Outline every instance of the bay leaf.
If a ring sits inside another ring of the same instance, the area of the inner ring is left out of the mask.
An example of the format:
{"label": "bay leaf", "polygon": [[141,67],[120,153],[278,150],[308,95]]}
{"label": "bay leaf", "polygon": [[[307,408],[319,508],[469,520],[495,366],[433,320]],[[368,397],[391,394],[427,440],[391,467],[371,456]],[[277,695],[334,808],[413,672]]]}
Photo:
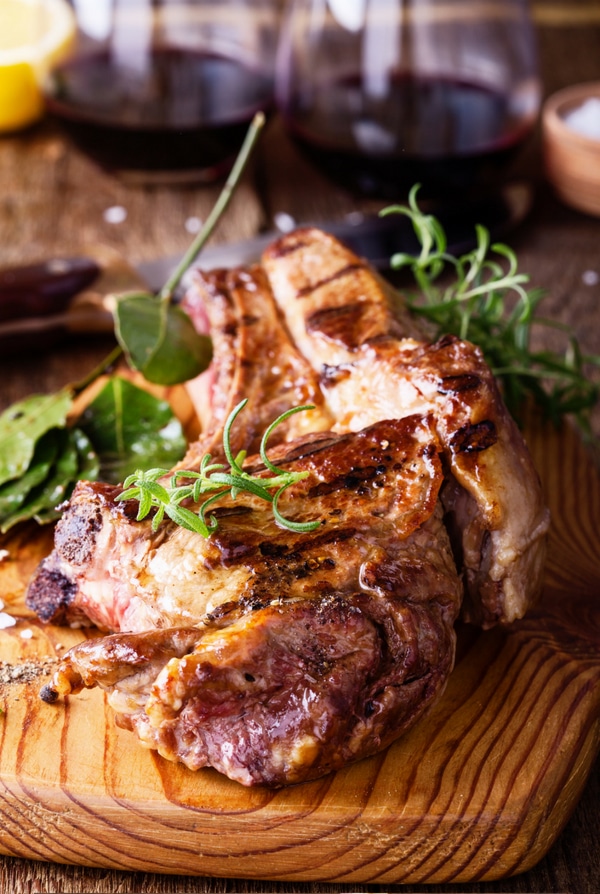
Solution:
{"label": "bay leaf", "polygon": [[67,416],[72,404],[72,397],[69,390],[65,389],[50,395],[32,395],[10,406],[0,416],[0,485],[6,482],[20,477],[29,467],[34,454],[36,442],[45,432],[52,428],[64,428]]}
{"label": "bay leaf", "polygon": [[24,502],[31,490],[43,482],[46,478],[55,459],[58,447],[56,433],[62,429],[51,429],[38,440],[30,465],[20,478],[12,479],[0,487],[0,520],[16,511]]}
{"label": "bay leaf", "polygon": [[76,440],[72,430],[64,429],[56,433],[59,441],[56,459],[43,483],[29,493],[27,499],[19,509],[5,518],[0,527],[0,532],[4,533],[18,523],[33,518],[41,522],[42,518],[47,522],[60,516],[57,508],[70,494],[76,479],[79,459]]}
{"label": "bay leaf", "polygon": [[210,338],[197,332],[190,318],[180,307],[158,299],[148,293],[135,293],[120,297],[115,310],[115,329],[116,335],[127,356],[130,365],[141,372],[148,381],[158,384],[171,385],[187,381],[205,370],[212,360],[212,343]]}
{"label": "bay leaf", "polygon": [[113,375],[79,419],[79,425],[92,443],[100,459],[100,478],[111,483],[118,483],[139,468],[147,469],[157,466],[170,468],[184,455],[187,444],[180,422],[174,415],[168,402],[157,398],[123,378]]}

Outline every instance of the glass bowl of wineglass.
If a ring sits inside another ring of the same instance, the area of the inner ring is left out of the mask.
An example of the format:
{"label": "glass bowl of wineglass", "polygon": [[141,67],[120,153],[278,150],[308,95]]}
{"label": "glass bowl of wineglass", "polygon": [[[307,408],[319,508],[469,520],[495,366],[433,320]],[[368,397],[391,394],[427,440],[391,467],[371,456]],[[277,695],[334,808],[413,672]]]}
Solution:
{"label": "glass bowl of wineglass", "polygon": [[534,31],[526,0],[341,0],[290,0],[282,26],[276,64],[276,102],[289,136],[321,171],[358,195],[393,201],[404,200],[413,184],[421,183],[420,198],[456,203],[497,189],[537,124],[541,97]]}
{"label": "glass bowl of wineglass", "polygon": [[178,182],[210,182],[223,176],[231,166],[255,112],[269,110],[273,102],[274,61],[279,23],[278,7],[269,0],[72,0],[78,28],[74,50],[51,70],[43,86],[47,108],[82,150],[105,168],[129,180]]}

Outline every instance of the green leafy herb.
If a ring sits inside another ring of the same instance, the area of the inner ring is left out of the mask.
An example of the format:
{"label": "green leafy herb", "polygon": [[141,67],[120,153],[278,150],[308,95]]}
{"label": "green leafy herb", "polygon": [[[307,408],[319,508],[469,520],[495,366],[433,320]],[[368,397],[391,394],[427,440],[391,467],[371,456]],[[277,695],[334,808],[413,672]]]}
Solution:
{"label": "green leafy herb", "polygon": [[78,423],[89,438],[100,458],[102,479],[114,483],[122,481],[143,463],[148,466],[163,465],[174,465],[183,455],[187,445],[181,425],[173,414],[168,402],[157,398],[120,376],[112,376],[100,392],[84,411]]}
{"label": "green leafy herb", "polygon": [[[262,438],[260,448],[261,459],[271,476],[255,476],[243,470],[246,452],[241,450],[235,457],[231,449],[230,436],[232,425],[248,400],[242,400],[226,420],[223,437],[223,446],[228,465],[213,462],[209,453],[202,458],[199,471],[180,470],[171,475],[169,487],[159,481],[170,473],[167,469],[157,468],[145,472],[138,470],[124,482],[125,489],[116,499],[121,500],[135,499],[139,502],[137,520],[145,519],[153,509],[152,529],[156,531],[166,515],[179,526],[207,537],[218,527],[217,518],[207,510],[228,494],[233,501],[242,492],[253,494],[271,504],[274,517],[280,525],[292,531],[306,533],[319,527],[320,521],[295,522],[282,516],[278,507],[279,499],[287,488],[308,476],[308,471],[292,472],[279,468],[270,461],[266,452],[268,439],[276,426],[295,413],[314,408],[310,406],[298,406],[285,412],[269,425]],[[196,512],[183,505],[183,502],[201,504]],[[180,480],[191,483],[180,484]]]}
{"label": "green leafy herb", "polygon": [[[431,322],[433,338],[450,333],[478,345],[501,383],[508,408],[516,418],[530,399],[556,424],[567,414],[573,414],[585,435],[591,438],[590,413],[600,398],[600,387],[586,376],[586,365],[600,366],[600,357],[583,355],[572,331],[556,322],[537,316],[537,310],[544,293],[539,289],[527,290],[528,276],[519,272],[515,254],[508,246],[498,243],[490,245],[489,231],[481,226],[476,226],[477,246],[459,258],[448,254],[445,232],[436,217],[421,212],[417,203],[418,185],[411,190],[408,206],[393,206],[385,209],[382,214],[398,213],[409,216],[421,247],[418,255],[399,253],[390,259],[393,269],[405,268],[412,272],[420,294],[407,300],[411,310]],[[532,328],[537,325],[562,329],[568,343],[562,355],[548,350],[536,351],[531,348]]]}
{"label": "green leafy herb", "polygon": [[27,470],[32,460],[38,439],[50,429],[64,427],[72,402],[70,390],[63,390],[51,395],[34,395],[12,405],[0,415],[0,484],[19,477]]}
{"label": "green leafy herb", "polygon": [[241,149],[217,201],[203,226],[169,279],[158,295],[142,292],[118,297],[115,312],[115,333],[131,367],[140,371],[148,381],[169,385],[187,381],[207,369],[212,357],[212,343],[209,337],[198,333],[186,313],[172,303],[175,291],[184,273],[197,257],[229,203],[264,124],[265,116],[261,111],[254,118]]}
{"label": "green leafy herb", "polygon": [[41,524],[56,520],[60,515],[60,506],[70,495],[78,479],[96,480],[101,472],[105,480],[117,482],[139,465],[140,461],[174,463],[184,454],[186,443],[181,426],[168,404],[120,377],[111,377],[106,385],[71,428],[65,423],[72,406],[72,396],[67,390],[60,392],[60,401],[55,401],[56,395],[45,397],[34,396],[6,411],[6,429],[0,428],[0,440],[5,433],[7,443],[23,445],[23,454],[14,450],[6,456],[12,457],[10,466],[5,464],[12,477],[0,484],[0,532],[4,533],[20,522],[34,519]]}
{"label": "green leafy herb", "polygon": [[189,316],[179,307],[156,299],[148,300],[148,296],[142,293],[125,296],[119,300],[115,320],[117,336],[120,342],[128,346],[127,353],[129,364],[141,372],[148,381],[169,385],[189,380],[208,367],[212,358],[212,342],[209,336],[198,334]]}

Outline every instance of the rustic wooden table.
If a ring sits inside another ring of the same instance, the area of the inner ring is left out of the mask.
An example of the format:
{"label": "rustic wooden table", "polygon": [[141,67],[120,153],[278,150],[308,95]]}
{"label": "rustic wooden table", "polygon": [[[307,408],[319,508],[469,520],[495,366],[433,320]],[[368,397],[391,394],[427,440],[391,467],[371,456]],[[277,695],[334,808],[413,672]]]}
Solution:
{"label": "rustic wooden table", "polygon": [[[54,254],[75,254],[90,245],[108,245],[134,264],[160,255],[182,253],[190,241],[190,220],[206,217],[219,188],[130,187],[102,172],[70,146],[50,120],[30,132],[0,139],[0,266],[44,258]],[[600,354],[600,220],[573,211],[558,203],[542,174],[539,139],[532,147],[524,164],[535,185],[535,201],[530,214],[508,238],[533,282],[547,290],[546,314],[574,326],[585,350]],[[355,210],[373,210],[377,207],[361,201],[332,186],[298,156],[275,119],[268,126],[253,164],[212,240],[216,243],[248,237],[272,227],[277,214],[283,212],[302,222],[339,218]],[[341,891],[340,885],[213,879],[95,869],[31,862],[7,857],[0,859],[0,892],[145,892],[151,894],[248,891],[312,892]],[[569,892],[582,894],[600,891],[600,854],[597,838],[600,810],[599,774],[596,770],[564,832],[546,857],[530,872],[506,881],[438,886],[435,891]],[[584,2],[535,4],[545,94],[575,82],[600,79],[600,3],[596,0]],[[80,376],[106,354],[107,339],[81,338],[47,352],[0,359],[0,408],[33,391],[50,391]],[[125,220],[111,224],[108,208],[124,208]],[[345,886],[344,891],[383,890],[380,886]],[[394,890],[433,891],[431,887],[417,886]]]}

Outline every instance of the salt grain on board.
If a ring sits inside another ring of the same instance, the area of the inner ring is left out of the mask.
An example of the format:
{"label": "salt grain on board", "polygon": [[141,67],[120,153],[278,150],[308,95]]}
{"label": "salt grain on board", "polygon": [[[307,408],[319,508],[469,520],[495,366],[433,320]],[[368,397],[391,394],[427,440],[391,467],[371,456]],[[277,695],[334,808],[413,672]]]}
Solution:
{"label": "salt grain on board", "polygon": [[103,218],[106,223],[113,224],[119,224],[124,222],[127,217],[127,210],[122,206],[113,206],[106,209],[103,214]]}
{"label": "salt grain on board", "polygon": [[7,613],[0,610],[0,629],[6,629],[16,625],[16,619]]}

